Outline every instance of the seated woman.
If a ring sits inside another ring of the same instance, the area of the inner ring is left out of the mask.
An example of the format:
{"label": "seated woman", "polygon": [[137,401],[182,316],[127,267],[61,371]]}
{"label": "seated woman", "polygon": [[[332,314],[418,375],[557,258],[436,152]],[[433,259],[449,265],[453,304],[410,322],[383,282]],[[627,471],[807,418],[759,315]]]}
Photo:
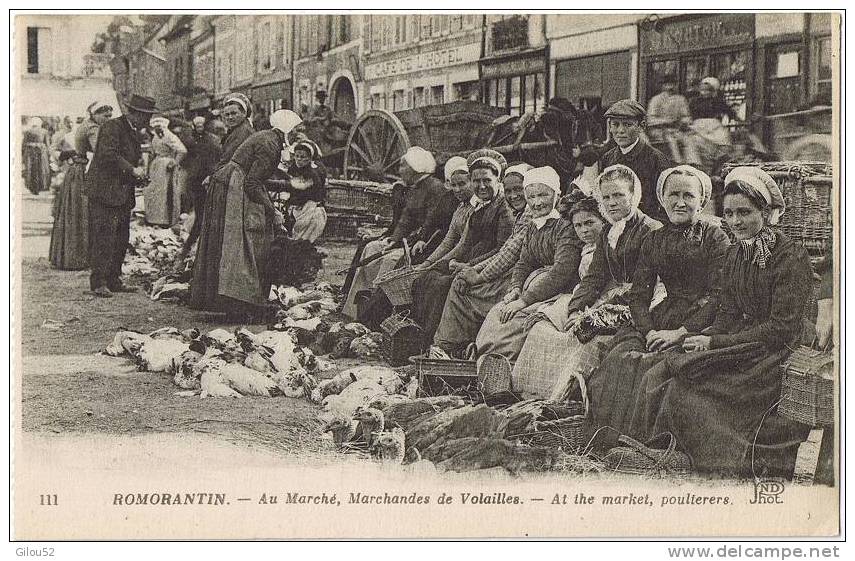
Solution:
{"label": "seated woman", "polygon": [[324,206],[326,191],[326,170],[314,161],[318,154],[318,147],[313,141],[301,140],[294,145],[292,162],[287,166],[287,179],[268,180],[268,185],[287,194],[288,212],[285,224],[291,223],[291,238],[315,242],[323,232],[327,221],[327,216]]}
{"label": "seated woman", "polygon": [[532,169],[525,173],[523,182],[525,195],[532,217],[521,247],[519,258],[513,269],[510,288],[500,303],[491,309],[479,331],[476,340],[477,351],[479,355],[490,353],[501,354],[515,362],[525,340],[524,324],[527,317],[536,312],[541,303],[575,287],[579,280],[579,267],[581,256],[581,246],[571,223],[562,218],[556,208],[560,193],[560,181],[557,172],[549,166]]}
{"label": "seated woman", "polygon": [[613,336],[597,335],[585,344],[581,343],[574,333],[582,312],[595,313],[605,305],[620,302],[630,286],[642,244],[652,232],[662,226],[660,222],[649,217],[638,208],[641,200],[642,190],[638,176],[627,166],[616,164],[605,169],[596,179],[593,186],[593,195],[597,199],[601,214],[609,223],[601,230],[590,265],[572,294],[562,295],[553,303],[527,320],[527,326],[533,325],[514,367],[513,378],[518,384],[542,395],[550,387],[549,398],[558,401],[564,400],[573,387],[574,373],[579,373],[587,378],[599,362]]}
{"label": "seated woman", "polygon": [[[645,372],[665,357],[664,352],[678,349],[688,334],[697,334],[712,323],[719,303],[720,273],[729,240],[721,228],[701,218],[701,212],[710,199],[712,188],[709,176],[690,166],[679,166],[662,171],[656,185],[656,197],[670,220],[668,224],[650,234],[643,243],[633,277],[632,287],[627,294],[633,325],[621,329],[615,337],[611,350],[591,376],[589,388],[595,427],[609,426],[622,433],[628,431],[638,387]],[[660,303],[652,305],[658,277],[668,293]]]}
{"label": "seated woman", "polygon": [[634,425],[636,435],[643,437],[667,431],[675,435],[678,445],[689,454],[696,470],[729,474],[769,474],[791,476],[799,443],[806,437],[809,427],[777,417],[773,412],[781,393],[781,365],[802,336],[803,318],[813,285],[811,268],[805,249],[772,227],[785,208],[780,189],[768,174],[756,167],[743,167],[732,170],[724,180],[724,218],[738,241],[727,250],[722,271],[721,302],[714,323],[700,334],[687,337],[681,346],[688,354],[672,356],[647,374],[636,408]]}
{"label": "seated woman", "polygon": [[399,171],[403,182],[408,186],[405,205],[397,222],[395,229],[390,235],[366,244],[360,257],[363,261],[379,253],[388,252],[384,256],[358,268],[354,275],[342,312],[353,318],[357,318],[356,295],[361,291],[373,289],[373,282],[376,277],[395,268],[403,254],[403,250],[394,248],[401,245],[405,237],[411,246],[421,240],[437,246],[441,237],[437,233],[447,231],[456,204],[447,202],[455,198],[445,190],[443,183],[433,175],[436,165],[436,161],[430,152],[416,145],[407,150],[400,162]]}
{"label": "seated woman", "polygon": [[422,327],[426,343],[432,341],[441,317],[442,311],[455,273],[472,260],[493,256],[513,231],[513,216],[506,203],[500,178],[506,166],[506,160],[500,153],[486,149],[473,152],[466,162],[474,192],[461,206],[468,209],[463,218],[464,231],[453,246],[442,252],[454,230],[450,229],[443,244],[418,267],[426,272],[415,279],[413,286],[412,318]]}
{"label": "seated woman", "polygon": [[431,354],[435,356],[460,356],[465,347],[474,341],[476,335],[487,314],[508,290],[513,267],[519,257],[520,250],[530,219],[523,191],[523,176],[532,166],[522,163],[508,167],[503,178],[506,203],[514,219],[513,231],[508,239],[493,256],[483,255],[462,266],[455,276],[443,307],[440,321],[434,336]]}

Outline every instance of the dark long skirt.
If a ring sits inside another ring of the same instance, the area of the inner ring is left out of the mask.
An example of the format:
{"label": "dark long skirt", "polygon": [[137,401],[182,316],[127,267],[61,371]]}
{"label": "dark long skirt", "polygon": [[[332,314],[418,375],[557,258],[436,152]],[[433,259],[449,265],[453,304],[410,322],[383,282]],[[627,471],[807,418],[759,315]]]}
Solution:
{"label": "dark long skirt", "polygon": [[229,163],[212,176],[205,205],[204,218],[194,265],[190,304],[194,308],[212,311],[237,312],[255,312],[266,300],[270,285],[266,267],[273,235],[272,222],[265,217],[263,206],[250,201],[243,193],[244,173],[236,163]]}
{"label": "dark long skirt", "polygon": [[[810,428],[777,416],[774,411],[781,392],[781,364],[790,353],[787,348],[769,353],[761,343],[747,343],[728,348],[674,355],[656,373],[657,380],[649,380],[649,390],[663,394],[659,408],[647,407],[647,413],[637,415],[636,430],[650,433],[671,432],[676,438],[679,446],[688,453],[696,470],[730,475],[791,476],[799,444],[805,440]],[[656,418],[650,413],[657,408]]]}
{"label": "dark long skirt", "polygon": [[75,163],[68,168],[58,194],[49,252],[50,261],[53,267],[64,270],[81,270],[89,267],[89,248],[88,201],[84,192],[85,161]]}
{"label": "dark long skirt", "polygon": [[50,189],[50,167],[47,146],[35,143],[27,143],[25,147],[24,176],[25,185],[30,192],[37,196],[41,191]]}
{"label": "dark long skirt", "polygon": [[454,276],[450,273],[439,270],[429,270],[415,279],[412,287],[413,301],[411,318],[422,327],[426,346],[432,342],[440,322],[445,304]]}
{"label": "dark long skirt", "polygon": [[619,434],[629,434],[637,394],[640,390],[642,380],[646,372],[665,359],[669,352],[657,353],[646,352],[646,341],[635,328],[622,328],[611,342],[612,347],[600,365],[592,374],[588,384],[591,405],[593,430],[608,426],[611,430],[603,431],[597,441],[601,446],[608,447],[616,443],[616,439]]}

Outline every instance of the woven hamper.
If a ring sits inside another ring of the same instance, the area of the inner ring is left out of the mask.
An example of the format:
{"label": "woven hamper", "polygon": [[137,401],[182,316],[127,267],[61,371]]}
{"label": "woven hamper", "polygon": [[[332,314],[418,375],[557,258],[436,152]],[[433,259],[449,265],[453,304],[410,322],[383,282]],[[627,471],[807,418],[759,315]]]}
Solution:
{"label": "woven hamper", "polygon": [[409,245],[406,239],[403,240],[404,250],[404,255],[406,259],[406,265],[402,268],[391,270],[375,279],[374,285],[383,291],[393,306],[404,306],[412,304],[412,286],[416,277],[423,272],[413,268]]}
{"label": "woven hamper", "polygon": [[577,402],[568,400],[567,405],[576,413],[561,419],[546,421],[539,421],[535,423],[534,432],[522,435],[522,441],[531,445],[558,448],[571,453],[580,452],[586,444],[585,424],[590,412],[590,404],[585,379],[580,373],[574,371],[573,375],[579,383],[583,401]]}
{"label": "woven hamper", "polygon": [[383,335],[382,350],[384,356],[391,366],[401,366],[409,363],[409,358],[422,352],[424,335],[421,327],[410,318],[408,311],[392,315],[379,324]]}
{"label": "woven hamper", "polygon": [[434,396],[447,395],[479,391],[480,387],[477,371],[477,363],[473,360],[439,359],[432,359],[415,356],[412,360],[416,367],[418,376],[420,393],[425,396]]}
{"label": "woven hamper", "polygon": [[782,366],[782,380],[781,401],[778,407],[778,414],[791,420],[811,426],[834,426],[834,357],[832,352],[819,350],[810,347],[802,346],[791,354],[789,358]]}

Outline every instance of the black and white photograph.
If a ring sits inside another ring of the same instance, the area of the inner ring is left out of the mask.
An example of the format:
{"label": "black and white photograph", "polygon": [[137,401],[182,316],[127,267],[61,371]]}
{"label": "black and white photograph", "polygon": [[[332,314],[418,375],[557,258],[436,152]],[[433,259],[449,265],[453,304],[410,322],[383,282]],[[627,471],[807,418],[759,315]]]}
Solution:
{"label": "black and white photograph", "polygon": [[11,369],[11,541],[700,538],[838,539],[843,530],[841,315],[843,11],[666,11],[644,8],[604,11],[465,10],[329,11],[307,11],[10,11]]}

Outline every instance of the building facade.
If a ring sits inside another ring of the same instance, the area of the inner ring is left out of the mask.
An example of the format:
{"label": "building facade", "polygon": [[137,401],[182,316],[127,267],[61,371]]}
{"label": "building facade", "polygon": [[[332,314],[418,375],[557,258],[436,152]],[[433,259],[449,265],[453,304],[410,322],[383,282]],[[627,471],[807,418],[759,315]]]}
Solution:
{"label": "building facade", "polygon": [[100,99],[119,109],[119,104],[109,74],[104,71],[105,57],[100,55],[81,57],[79,52],[87,50],[90,44],[74,44],[75,38],[87,36],[87,26],[92,24],[91,19],[81,16],[32,15],[20,15],[15,18],[15,46],[16,66],[20,70],[14,103],[17,114],[21,116],[62,117],[68,115],[72,117],[83,116],[89,104]]}
{"label": "building facade", "polygon": [[193,94],[191,35],[193,30],[195,16],[189,15],[172,16],[167,24],[169,29],[161,39],[163,44],[166,61],[166,72],[169,77],[167,90],[161,103],[158,108],[165,113],[171,115],[183,114]]}
{"label": "building facade", "polygon": [[484,52],[480,62],[481,99],[487,104],[506,109],[512,116],[545,108],[550,89],[549,76],[549,48],[546,35],[546,16],[539,14],[493,14],[485,16],[483,34]]}
{"label": "building facade", "polygon": [[255,75],[251,95],[256,112],[269,116],[274,111],[284,108],[291,108],[293,104],[291,75],[292,69],[293,16],[264,15],[254,17],[255,37]]}
{"label": "building facade", "polygon": [[215,30],[212,16],[202,15],[196,17],[190,36],[191,69],[193,93],[188,104],[188,109],[195,114],[205,114],[212,106],[212,99],[216,90],[215,73]]}
{"label": "building facade", "polygon": [[317,91],[324,91],[327,95],[327,103],[341,119],[351,121],[365,109],[363,101],[364,91],[363,24],[361,15],[296,15],[294,25],[294,85],[293,104],[296,111],[304,116],[316,102]]}
{"label": "building facade", "polygon": [[410,14],[406,15],[365,15],[363,23],[365,79],[367,90],[366,107],[381,108],[395,111],[459,100],[479,99],[479,61],[481,57],[483,16],[477,14],[441,15]]}
{"label": "building facade", "polygon": [[604,108],[621,99],[635,98],[637,94],[638,30],[637,24],[644,16],[637,14],[611,14],[607,16],[590,14],[548,15],[546,19],[546,34],[549,45],[550,63],[550,96],[564,97],[578,107],[589,109]]}

